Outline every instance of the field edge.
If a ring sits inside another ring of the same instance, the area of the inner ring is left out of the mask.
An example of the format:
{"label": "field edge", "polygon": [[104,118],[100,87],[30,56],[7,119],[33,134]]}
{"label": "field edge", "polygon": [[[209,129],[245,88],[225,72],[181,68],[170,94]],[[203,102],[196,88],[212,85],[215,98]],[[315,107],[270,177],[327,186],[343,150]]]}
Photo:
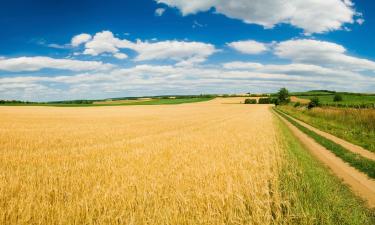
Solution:
{"label": "field edge", "polygon": [[284,154],[284,159],[282,167],[280,188],[288,205],[285,212],[287,220],[294,224],[375,224],[375,209],[371,209],[367,208],[365,202],[351,192],[350,188],[341,182],[341,180],[332,173],[329,168],[312,155],[292,133],[286,125],[273,113],[275,123],[276,121],[280,134],[280,141],[283,145],[285,150]]}

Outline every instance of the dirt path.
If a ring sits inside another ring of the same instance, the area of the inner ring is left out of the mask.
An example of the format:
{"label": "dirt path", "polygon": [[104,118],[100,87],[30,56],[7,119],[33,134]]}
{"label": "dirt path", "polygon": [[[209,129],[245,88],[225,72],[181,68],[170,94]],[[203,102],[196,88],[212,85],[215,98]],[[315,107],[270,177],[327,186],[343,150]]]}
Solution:
{"label": "dirt path", "polygon": [[350,186],[353,192],[359,196],[366,201],[371,208],[375,207],[375,181],[370,179],[364,174],[358,171],[346,163],[324,147],[320,145],[289,122],[276,113],[275,113],[281,120],[285,122],[294,135],[298,138],[303,145],[312,152],[315,156],[329,167],[333,172],[336,175],[343,180],[343,182]]}
{"label": "dirt path", "polygon": [[296,119],[284,113],[282,113],[286,116],[290,118],[301,125],[307,128],[324,137],[340,145],[345,148],[366,158],[373,160],[375,160],[375,153],[369,151],[357,145],[351,143],[326,132],[320,130],[306,123]]}

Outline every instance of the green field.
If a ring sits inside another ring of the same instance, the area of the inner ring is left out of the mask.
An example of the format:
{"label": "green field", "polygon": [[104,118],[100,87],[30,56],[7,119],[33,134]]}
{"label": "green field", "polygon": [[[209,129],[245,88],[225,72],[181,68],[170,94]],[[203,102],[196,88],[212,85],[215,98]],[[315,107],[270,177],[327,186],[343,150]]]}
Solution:
{"label": "green field", "polygon": [[304,92],[291,92],[290,95],[295,96],[318,96],[331,95],[335,93],[334,91],[308,91]]}
{"label": "green field", "polygon": [[195,97],[197,98],[187,98],[165,99],[159,98],[146,101],[133,102],[114,104],[115,103],[108,104],[102,103],[104,104],[77,104],[55,103],[32,103],[28,104],[20,103],[10,103],[0,104],[0,106],[44,106],[65,107],[91,107],[112,106],[116,106],[137,105],[159,105],[176,104],[191,103],[211,100],[214,98],[201,98]]}
{"label": "green field", "polygon": [[308,96],[295,95],[299,98],[307,99],[311,99],[313,97],[318,97],[321,103],[324,104],[346,104],[350,105],[361,104],[367,104],[371,103],[375,104],[375,95],[363,95],[345,94],[341,94],[341,95],[343,98],[343,100],[339,102],[335,102],[333,101],[334,97],[334,95],[324,95],[320,96],[316,95]]}

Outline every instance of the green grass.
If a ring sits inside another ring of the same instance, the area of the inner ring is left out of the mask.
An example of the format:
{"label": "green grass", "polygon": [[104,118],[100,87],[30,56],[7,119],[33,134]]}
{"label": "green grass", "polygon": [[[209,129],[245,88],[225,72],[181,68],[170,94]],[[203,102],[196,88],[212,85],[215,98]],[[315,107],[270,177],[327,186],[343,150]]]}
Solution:
{"label": "green grass", "polygon": [[277,107],[284,112],[323,131],[327,132],[360,146],[370,151],[375,152],[375,109],[359,109],[343,108],[323,107],[319,107],[309,110],[303,107],[293,107],[289,105]]}
{"label": "green grass", "polygon": [[333,92],[323,91],[309,91],[305,92],[294,92],[290,93],[290,95],[295,96],[306,96],[308,97],[313,96],[328,95],[332,95]]}
{"label": "green grass", "polygon": [[324,137],[305,127],[288,117],[283,114],[279,110],[275,109],[276,113],[277,112],[300,130],[312,138],[318,143],[326,148],[352,166],[362,172],[366,174],[371,178],[375,179],[375,161],[368,159],[350,151],[346,149],[340,145]]}
{"label": "green grass", "polygon": [[282,142],[285,146],[286,150],[280,178],[280,189],[282,190],[284,199],[288,199],[289,204],[284,206],[284,213],[287,220],[284,224],[292,224],[311,225],[315,224],[334,225],[338,224],[359,225],[375,224],[375,214],[373,210],[368,209],[360,199],[353,195],[349,188],[343,184],[337,177],[330,173],[328,168],[321,163],[306,150],[303,147],[292,134],[285,124],[279,120],[280,132],[282,132]]}
{"label": "green grass", "polygon": [[127,103],[124,105],[156,105],[173,104],[177,104],[190,103],[206,101],[214,99],[212,98],[183,98],[181,99],[153,99],[149,101],[137,102],[131,103]]}
{"label": "green grass", "polygon": [[214,99],[212,98],[183,98],[179,99],[151,99],[150,101],[146,101],[132,102],[126,103],[112,104],[114,103],[108,104],[65,104],[61,103],[57,104],[42,103],[22,104],[17,103],[7,104],[1,104],[0,106],[43,106],[64,107],[95,107],[108,106],[112,106],[143,105],[160,105],[175,104],[192,103],[206,101]]}

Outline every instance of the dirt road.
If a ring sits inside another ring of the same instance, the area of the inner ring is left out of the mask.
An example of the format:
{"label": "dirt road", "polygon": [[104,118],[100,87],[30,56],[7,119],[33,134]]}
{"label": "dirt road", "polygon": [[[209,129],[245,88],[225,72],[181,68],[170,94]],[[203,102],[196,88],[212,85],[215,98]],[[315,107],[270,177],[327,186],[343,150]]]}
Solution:
{"label": "dirt road", "polygon": [[351,143],[326,132],[320,130],[310,125],[292,117],[284,113],[284,115],[285,115],[301,125],[307,128],[324,137],[334,142],[355,153],[357,153],[362,156],[372,160],[375,160],[375,153],[373,153],[357,145]]}
{"label": "dirt road", "polygon": [[275,114],[283,121],[284,121],[293,133],[307,149],[309,149],[313,155],[314,155],[331,169],[333,173],[343,180],[343,182],[350,186],[353,192],[366,201],[371,208],[375,207],[375,181],[370,179],[364,174],[358,171],[349,165],[322,146],[320,145],[307,135],[294,126],[289,122],[276,113]]}

